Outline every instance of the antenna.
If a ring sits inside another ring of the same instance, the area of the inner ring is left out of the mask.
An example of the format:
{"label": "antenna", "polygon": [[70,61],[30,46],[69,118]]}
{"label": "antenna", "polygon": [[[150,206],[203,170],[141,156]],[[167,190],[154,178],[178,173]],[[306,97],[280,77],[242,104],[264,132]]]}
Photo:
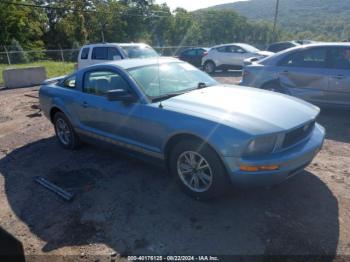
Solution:
{"label": "antenna", "polygon": [[275,14],[274,17],[273,32],[273,36],[272,34],[273,40],[274,41],[276,41],[276,28],[278,16],[279,8],[279,0],[276,0]]}
{"label": "antenna", "polygon": [[[158,68],[157,66],[158,72],[158,87],[159,97],[161,94],[161,87],[160,72],[160,67],[159,56],[157,56],[157,64]],[[163,108],[162,102],[160,100],[159,107],[159,108]]]}

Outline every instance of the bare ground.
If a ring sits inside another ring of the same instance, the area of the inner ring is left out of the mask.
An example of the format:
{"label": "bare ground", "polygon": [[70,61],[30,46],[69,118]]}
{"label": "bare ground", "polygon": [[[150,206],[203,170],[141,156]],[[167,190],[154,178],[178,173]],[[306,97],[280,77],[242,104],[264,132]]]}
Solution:
{"label": "bare ground", "polygon": [[[40,260],[46,261],[49,255],[52,260],[112,261],[126,255],[144,254],[183,255],[187,254],[196,255],[265,254],[330,255],[325,259],[331,261],[334,255],[350,255],[350,112],[330,110],[322,111],[319,122],[327,128],[327,139],[323,149],[305,172],[278,186],[268,189],[258,189],[242,191],[235,190],[230,194],[218,200],[207,202],[198,202],[189,198],[181,192],[164,170],[160,169],[111,151],[91,146],[85,146],[77,151],[65,151],[57,144],[51,123],[43,117],[38,107],[38,87],[24,89],[0,90],[0,239],[12,236],[18,240],[18,249],[29,261]],[[43,176],[77,195],[71,203],[66,202],[34,182],[34,176]],[[239,79],[235,73],[215,75],[220,82],[235,83]]]}

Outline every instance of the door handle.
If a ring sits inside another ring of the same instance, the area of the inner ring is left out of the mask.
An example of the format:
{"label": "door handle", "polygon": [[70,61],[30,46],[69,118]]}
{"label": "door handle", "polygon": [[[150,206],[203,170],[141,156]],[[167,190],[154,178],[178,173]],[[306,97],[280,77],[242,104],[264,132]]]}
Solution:
{"label": "door handle", "polygon": [[346,77],[343,75],[335,75],[337,76],[332,76],[332,78],[337,79],[342,79]]}
{"label": "door handle", "polygon": [[88,103],[84,101],[81,106],[84,108],[87,108],[88,107]]}

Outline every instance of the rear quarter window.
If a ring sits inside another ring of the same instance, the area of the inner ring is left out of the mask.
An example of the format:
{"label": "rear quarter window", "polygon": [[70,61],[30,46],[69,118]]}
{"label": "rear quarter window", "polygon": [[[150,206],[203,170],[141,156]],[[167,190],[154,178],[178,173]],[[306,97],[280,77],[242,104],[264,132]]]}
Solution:
{"label": "rear quarter window", "polygon": [[88,59],[88,55],[89,55],[90,48],[83,48],[82,52],[81,53],[81,57],[80,58],[84,60],[87,59]]}
{"label": "rear quarter window", "polygon": [[62,80],[58,85],[65,88],[71,89],[75,89],[76,87],[76,75],[72,75]]}

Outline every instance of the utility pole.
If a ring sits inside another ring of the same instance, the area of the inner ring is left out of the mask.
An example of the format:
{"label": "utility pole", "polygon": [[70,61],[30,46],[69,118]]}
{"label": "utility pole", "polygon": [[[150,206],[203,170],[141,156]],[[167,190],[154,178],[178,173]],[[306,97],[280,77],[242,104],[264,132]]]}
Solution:
{"label": "utility pole", "polygon": [[274,17],[273,33],[273,38],[275,42],[276,40],[276,29],[278,16],[279,8],[279,0],[276,0],[275,16]]}

